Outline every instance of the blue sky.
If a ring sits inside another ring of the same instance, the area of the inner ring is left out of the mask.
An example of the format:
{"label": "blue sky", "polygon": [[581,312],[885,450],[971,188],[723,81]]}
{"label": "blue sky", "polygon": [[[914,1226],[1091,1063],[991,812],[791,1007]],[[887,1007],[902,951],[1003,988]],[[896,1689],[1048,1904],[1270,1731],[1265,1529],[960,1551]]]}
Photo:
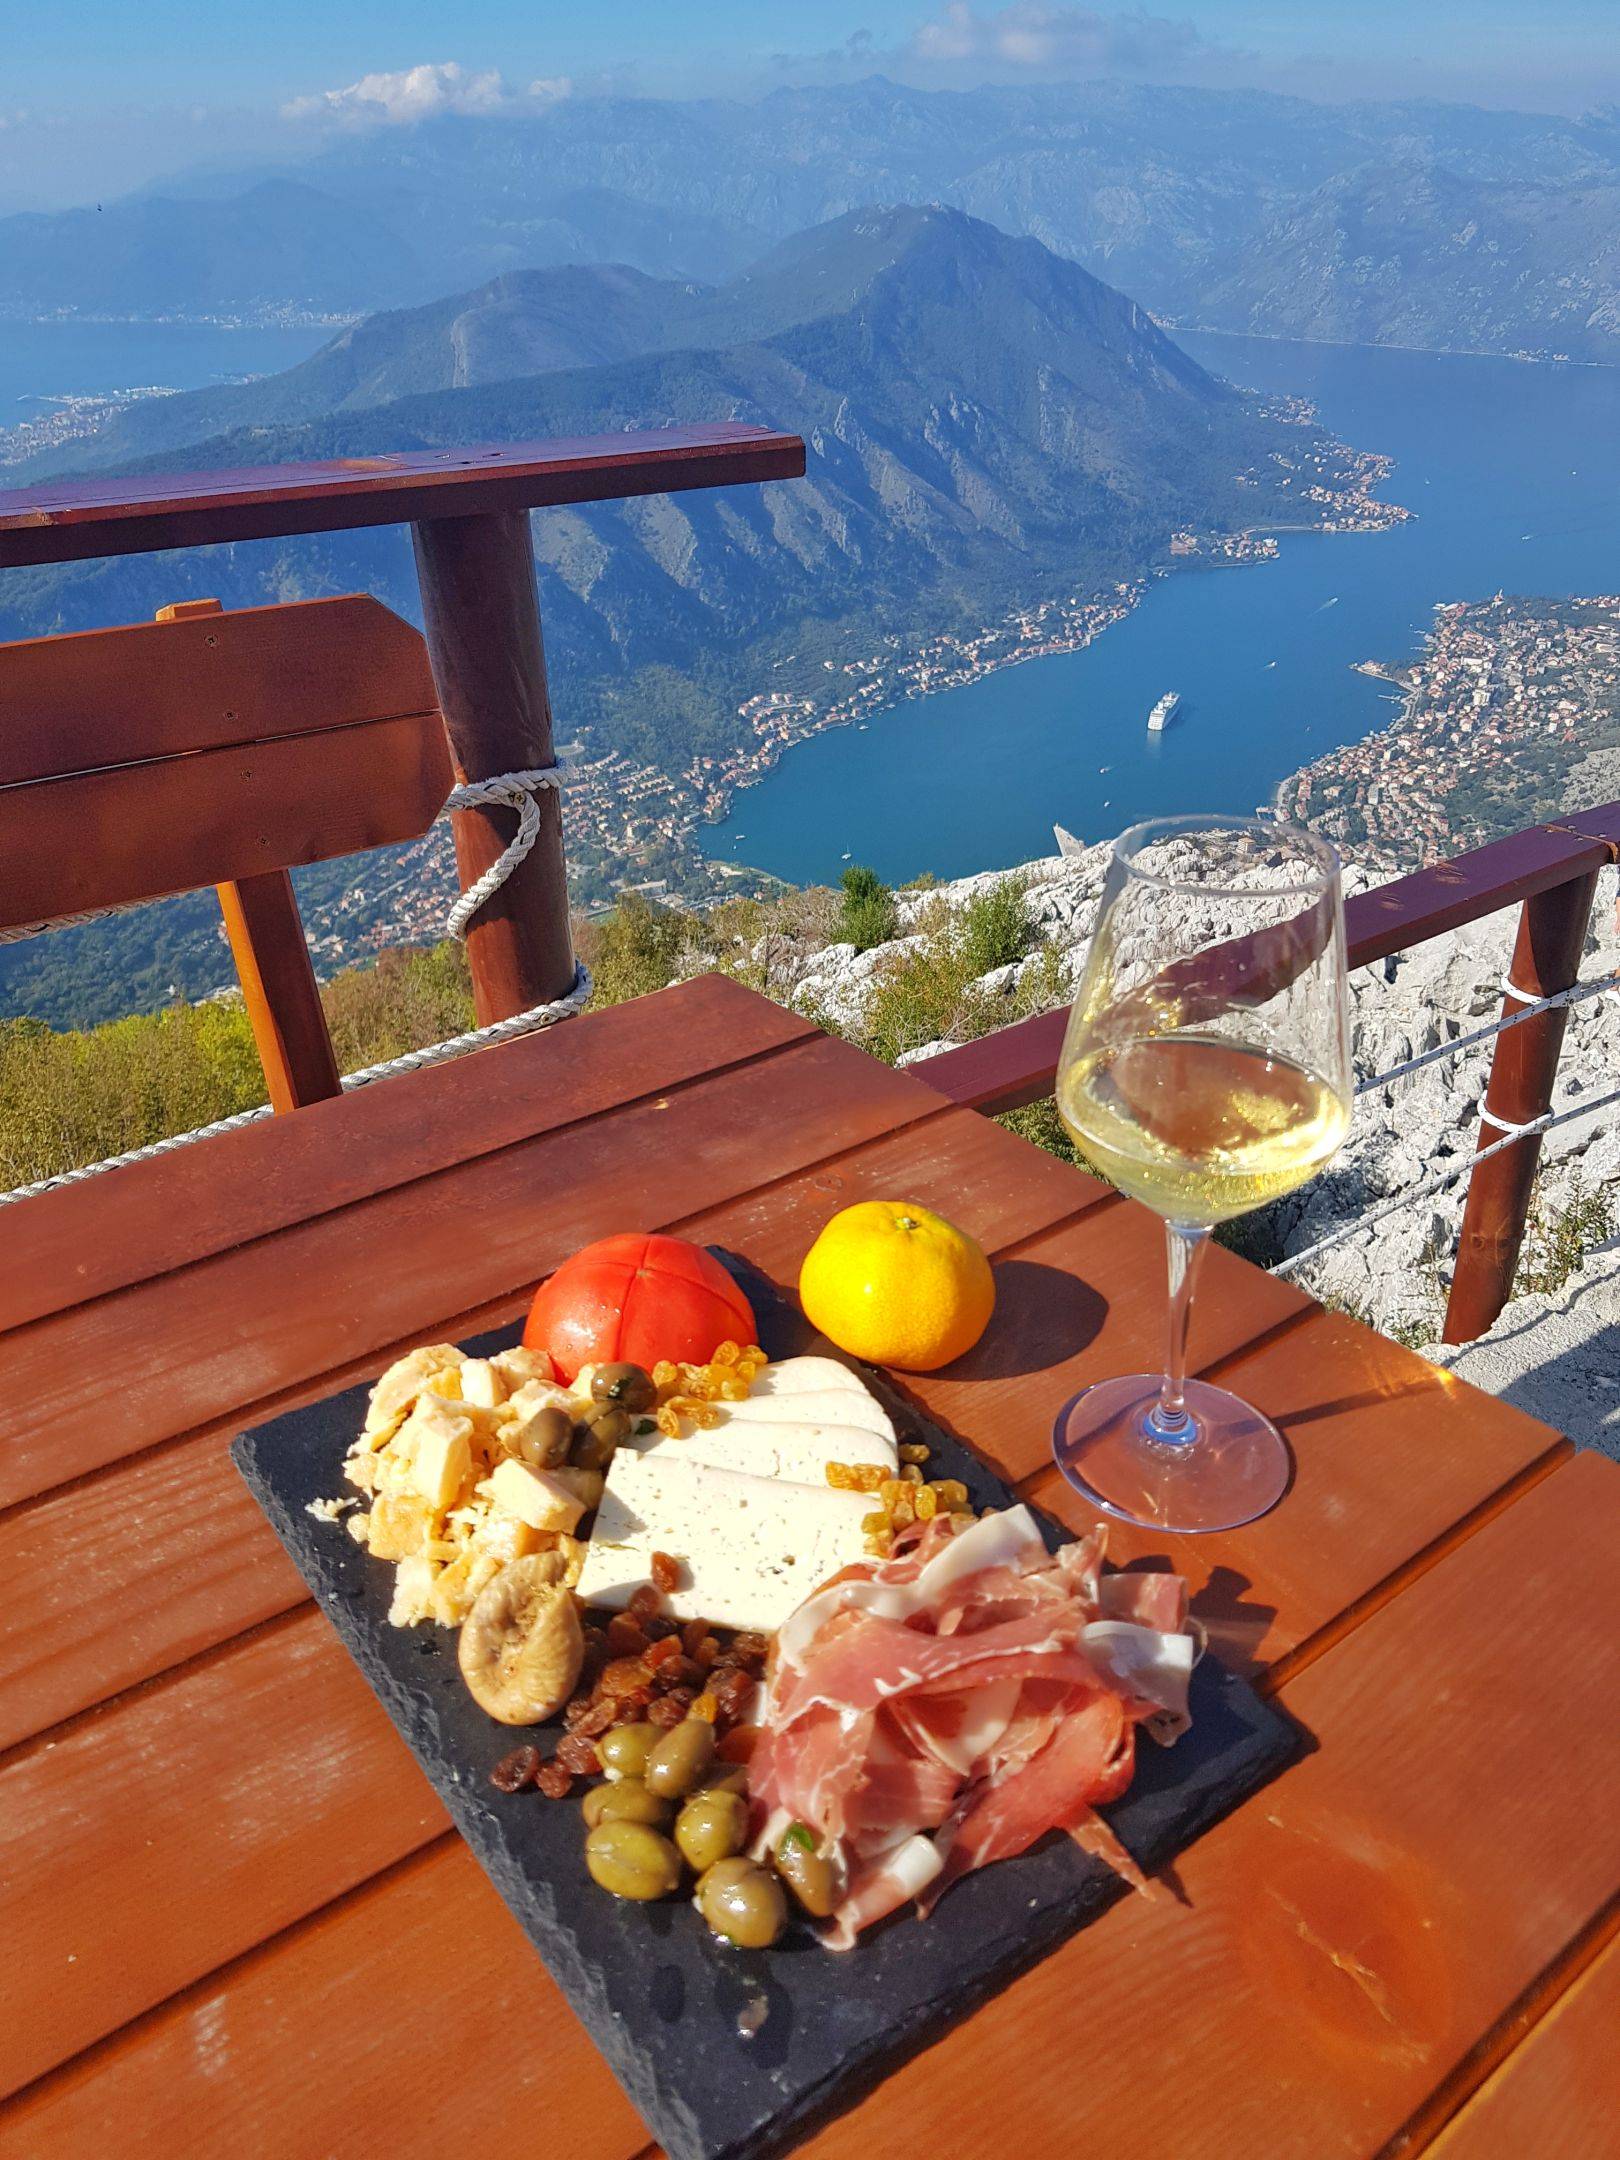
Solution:
{"label": "blue sky", "polygon": [[[1319,97],[1430,95],[1575,112],[1620,96],[1620,0],[1354,0],[1175,0],[1119,12],[1040,0],[668,0],[616,0],[593,8],[542,0],[296,0],[91,0],[0,0],[0,206],[85,200],[197,162],[294,156],[332,125],[404,125],[436,103],[513,107],[538,82],[549,96],[613,88],[642,93],[753,92],[780,81],[826,80],[880,69],[912,81],[947,84],[1109,74],[1198,83],[1246,83]],[[410,71],[449,64],[460,72],[413,77]],[[341,95],[371,79],[373,94]]]}

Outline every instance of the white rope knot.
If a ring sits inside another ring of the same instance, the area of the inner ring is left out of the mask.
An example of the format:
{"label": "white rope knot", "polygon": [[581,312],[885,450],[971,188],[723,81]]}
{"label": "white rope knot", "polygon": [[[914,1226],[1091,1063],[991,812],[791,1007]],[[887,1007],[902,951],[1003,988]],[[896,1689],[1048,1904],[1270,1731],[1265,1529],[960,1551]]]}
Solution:
{"label": "white rope knot", "polygon": [[449,812],[490,806],[515,809],[519,820],[517,832],[494,863],[457,899],[446,918],[447,935],[462,940],[472,919],[526,858],[540,833],[540,818],[536,795],[561,788],[564,779],[558,766],[521,770],[460,784],[451,791],[444,806]]}

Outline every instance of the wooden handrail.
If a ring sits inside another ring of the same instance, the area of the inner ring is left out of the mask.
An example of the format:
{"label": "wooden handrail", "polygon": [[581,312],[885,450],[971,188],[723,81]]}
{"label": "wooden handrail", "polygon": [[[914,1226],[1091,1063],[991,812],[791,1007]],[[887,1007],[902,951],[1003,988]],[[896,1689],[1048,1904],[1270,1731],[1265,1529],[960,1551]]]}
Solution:
{"label": "wooden handrail", "polygon": [[[1620,801],[1531,828],[1356,896],[1346,903],[1347,957],[1352,968],[1370,965],[1519,901],[1523,911],[1510,979],[1535,998],[1570,987],[1576,977],[1597,871],[1620,860]],[[1510,1295],[1541,1145],[1540,1134],[1527,1136],[1473,1171],[1445,1323],[1446,1341],[1470,1340],[1490,1327]],[[1053,1090],[1068,1014],[1062,1007],[913,1063],[906,1069],[958,1104],[992,1116],[1046,1098]],[[1498,1039],[1479,1145],[1501,1138],[1501,1125],[1529,1124],[1549,1109],[1566,1016],[1561,1009],[1529,1021]],[[1504,1017],[1527,1002],[1508,993],[1503,1000]]]}
{"label": "wooden handrail", "polygon": [[[549,766],[553,734],[528,513],[540,508],[799,477],[806,468],[802,439],[736,421],[577,438],[414,452],[392,456],[182,474],[159,473],[60,480],[0,493],[0,569],[406,522],[412,526],[429,657],[459,779],[476,780]],[[554,790],[539,799],[540,832],[530,852],[470,925],[467,942],[478,1022],[485,1025],[565,995],[575,982],[560,802]],[[518,827],[515,810],[483,807],[454,813],[457,866],[464,892],[501,855]]]}
{"label": "wooden handrail", "polygon": [[732,422],[573,438],[403,453],[399,455],[176,474],[148,473],[55,480],[0,493],[0,569],[233,541],[498,513],[797,477],[805,471],[804,444],[797,436]]}

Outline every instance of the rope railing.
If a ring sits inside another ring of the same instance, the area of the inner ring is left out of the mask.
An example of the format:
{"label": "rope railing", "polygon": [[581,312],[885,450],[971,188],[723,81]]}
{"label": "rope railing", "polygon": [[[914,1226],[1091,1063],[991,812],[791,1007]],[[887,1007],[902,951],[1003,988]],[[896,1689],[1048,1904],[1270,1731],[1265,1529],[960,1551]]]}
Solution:
{"label": "rope railing", "polygon": [[[504,1019],[344,1075],[340,1083],[345,1094],[380,1080],[433,1066],[475,1049],[493,1046],[575,1015],[588,1001],[594,987],[588,968],[577,962],[574,984],[564,996]],[[275,1113],[267,1103],[197,1128],[152,1142],[114,1157],[69,1169],[31,1184],[0,1192],[0,1206],[85,1180],[109,1171],[176,1151],[182,1147],[269,1119]]]}
{"label": "rope railing", "polygon": [[[1603,1096],[1508,1128],[1484,1111],[1483,1120],[1501,1129],[1501,1137],[1453,1164],[1444,1165],[1383,1203],[1273,1264],[1271,1274],[1290,1274],[1307,1262],[1356,1237],[1378,1223],[1445,1190],[1481,1164],[1528,1137],[1540,1135],[1620,1103],[1620,1088]],[[1429,1066],[1455,1058],[1546,1011],[1568,1007],[1615,990],[1620,984],[1611,976],[1537,999],[1489,1024],[1361,1081],[1354,1092],[1357,1100]],[[1504,979],[1502,990],[1516,997],[1523,996],[1510,979]]]}
{"label": "rope railing", "polygon": [[[541,827],[535,794],[562,787],[562,774],[554,765],[509,773],[457,786],[447,798],[441,814],[486,805],[514,808],[520,817],[517,833],[496,861],[453,903],[446,921],[447,935],[461,941],[473,916],[499,890],[532,849]],[[573,984],[563,996],[475,1029],[342,1076],[341,1089],[348,1093],[381,1079],[424,1069],[477,1049],[495,1045],[572,1017],[588,1002],[593,986],[589,970],[577,960]],[[271,1118],[272,1106],[266,1103],[205,1125],[0,1193],[0,1206],[48,1192]],[[133,904],[0,932],[0,943],[132,911]]]}
{"label": "rope railing", "polygon": [[[1617,987],[1612,977],[1599,982],[1575,985],[1566,990],[1531,1002],[1518,1011],[1359,1082],[1354,1092],[1358,1099],[1415,1072],[1458,1055],[1548,1010],[1572,1005],[1603,994]],[[1508,979],[1504,979],[1502,989],[1513,996],[1523,996]]]}

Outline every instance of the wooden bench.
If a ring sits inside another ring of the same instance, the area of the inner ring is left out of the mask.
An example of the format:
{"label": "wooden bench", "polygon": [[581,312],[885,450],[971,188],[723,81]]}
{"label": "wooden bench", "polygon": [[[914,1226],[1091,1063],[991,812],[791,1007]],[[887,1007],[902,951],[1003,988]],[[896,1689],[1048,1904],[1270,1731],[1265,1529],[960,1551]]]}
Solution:
{"label": "wooden bench", "polygon": [[440,813],[454,776],[423,638],[376,600],[358,595],[231,612],[203,600],[163,609],[155,623],[0,645],[0,930],[21,928],[215,885],[274,1109],[283,1111],[338,1094],[341,1082],[289,874],[290,868],[421,837]]}

